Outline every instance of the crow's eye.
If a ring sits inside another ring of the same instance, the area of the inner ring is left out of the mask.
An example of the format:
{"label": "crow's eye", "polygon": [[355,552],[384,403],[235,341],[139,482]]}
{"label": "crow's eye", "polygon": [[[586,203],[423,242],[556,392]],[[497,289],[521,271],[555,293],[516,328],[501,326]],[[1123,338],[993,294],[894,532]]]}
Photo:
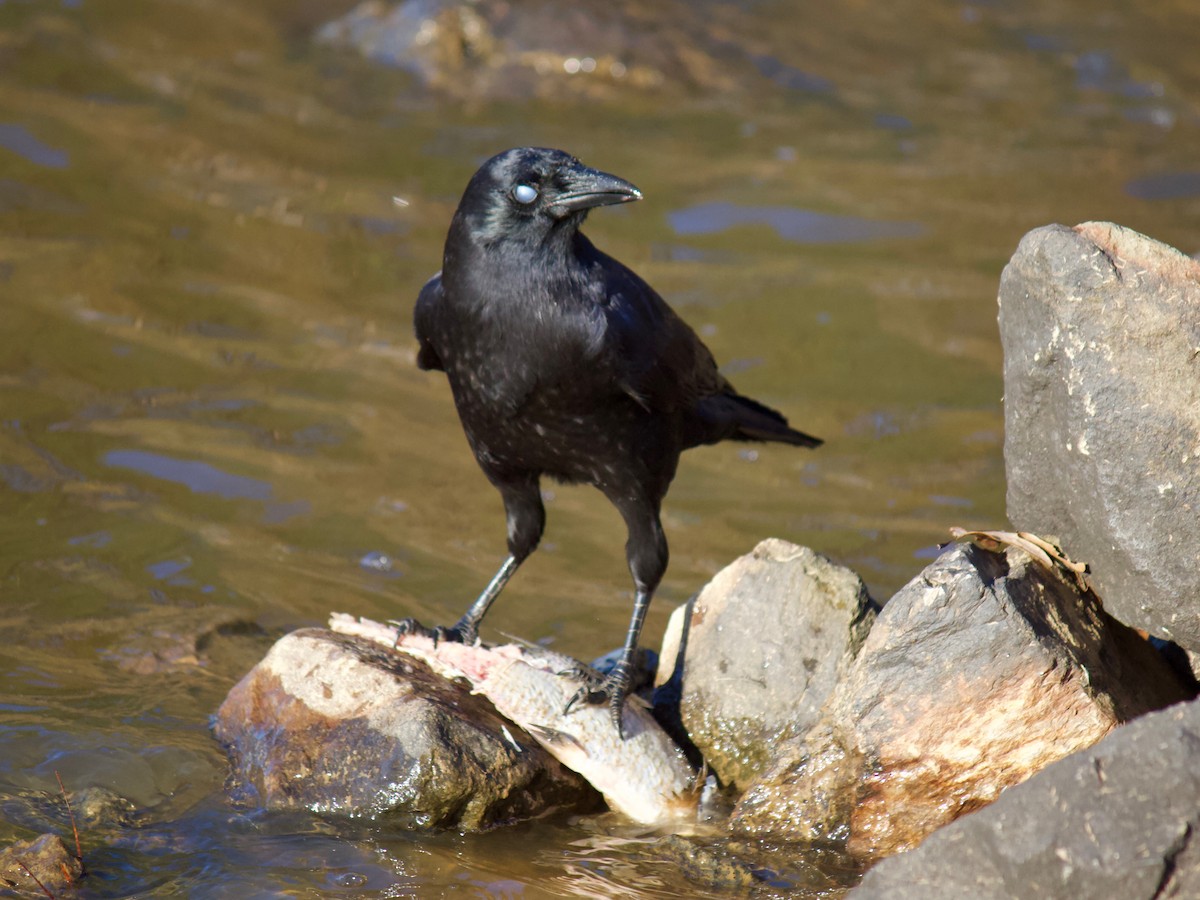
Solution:
{"label": "crow's eye", "polygon": [[526,184],[519,184],[513,190],[512,195],[517,202],[527,205],[535,201],[539,195],[537,189],[530,185]]}

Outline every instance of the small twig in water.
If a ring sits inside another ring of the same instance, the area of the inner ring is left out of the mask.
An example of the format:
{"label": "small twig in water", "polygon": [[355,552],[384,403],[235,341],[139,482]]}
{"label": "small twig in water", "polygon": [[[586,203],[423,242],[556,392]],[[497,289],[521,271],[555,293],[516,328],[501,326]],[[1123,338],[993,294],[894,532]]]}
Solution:
{"label": "small twig in water", "polygon": [[[63,782],[57,770],[55,770],[55,775],[59,785],[64,804],[67,810],[72,827],[76,849],[76,859],[80,866],[80,877],[86,874],[86,867],[83,859],[80,838],[73,812],[70,806]],[[73,883],[74,879],[72,879],[64,866],[64,874],[66,874],[68,883]]]}
{"label": "small twig in water", "polygon": [[54,896],[29,868],[24,862],[18,859],[16,862],[25,872],[51,900],[57,900]]}

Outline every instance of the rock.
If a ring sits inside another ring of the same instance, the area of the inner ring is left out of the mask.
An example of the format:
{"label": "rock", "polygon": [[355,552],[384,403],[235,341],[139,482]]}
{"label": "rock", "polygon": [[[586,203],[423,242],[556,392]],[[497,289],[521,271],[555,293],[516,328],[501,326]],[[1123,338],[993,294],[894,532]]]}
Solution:
{"label": "rock", "polygon": [[850,896],[855,900],[935,900],[939,898],[1017,898],[1121,900],[1200,896],[1200,700],[1151,714],[1117,729],[1095,746],[1055,763],[1020,786],[1008,790],[996,803],[931,835],[919,848],[879,863]]}
{"label": "rock", "polygon": [[616,0],[603,4],[548,5],[542,0],[510,0],[504,3],[480,3],[469,0],[408,0],[392,4],[369,0],[315,30],[317,43],[356,50],[366,58],[409,71],[422,84],[444,95],[476,103],[491,99],[614,99],[635,92],[673,93],[692,92],[725,97],[781,88],[821,95],[833,90],[829,81],[773,58],[768,45],[752,36],[740,9],[717,4],[698,17],[686,0],[662,0],[655,4]]}
{"label": "rock", "polygon": [[383,818],[407,828],[477,830],[557,809],[590,810],[601,806],[599,796],[583,780],[550,757],[527,733],[503,719],[484,698],[472,695],[466,686],[434,674],[422,664],[365,640],[307,628],[282,637],[261,662],[232,689],[217,714],[215,733],[229,751],[238,795],[272,809],[304,808],[318,812]]}
{"label": "rock", "polygon": [[87,785],[81,790],[72,792],[69,798],[70,806],[81,832],[92,832],[102,830],[115,830],[137,826],[137,810],[133,803],[111,790],[99,785]]}
{"label": "rock", "polygon": [[763,872],[749,864],[721,842],[696,836],[671,834],[653,843],[653,851],[656,856],[669,863],[688,881],[708,889],[726,892],[747,893],[765,879]]}
{"label": "rock", "polygon": [[650,39],[641,27],[646,15],[611,5],[555,10],[551,16],[542,2],[482,4],[461,0],[408,0],[389,6],[377,0],[367,0],[345,15],[320,27],[314,36],[318,43],[357,49],[364,57],[409,71],[421,84],[462,99],[579,96],[605,97],[618,89],[654,89],[670,84],[690,85],[697,75],[710,75],[711,69],[694,65],[704,55],[694,50],[699,29],[689,26],[689,17],[655,16],[662,26],[690,39],[687,43]]}
{"label": "rock", "polygon": [[125,621],[115,644],[103,654],[121,669],[138,675],[155,676],[209,666],[214,660],[219,664],[249,664],[249,660],[259,658],[271,641],[261,626],[226,609],[214,606],[203,606],[192,608],[154,608],[135,614],[136,622]]}
{"label": "rock", "polygon": [[1074,583],[1037,565],[1018,547],[996,552],[959,544],[944,554],[886,604],[846,677],[836,687],[812,732],[785,747],[775,765],[741,797],[730,824],[734,834],[808,841],[845,840],[848,851],[861,858],[877,858],[911,847],[937,828],[996,799],[1001,792],[1054,761],[1095,743],[1117,724],[1187,696],[1173,672],[1144,639],[1106,614],[1091,595],[1081,596]]}
{"label": "rock", "polygon": [[1048,226],[1027,233],[1003,274],[999,295],[1004,361],[1008,519],[1020,530],[1056,535],[1072,557],[1090,563],[1093,583],[1110,613],[1126,622],[1200,653],[1200,446],[1200,263],[1161,243],[1111,223],[1087,223],[1076,227]]}
{"label": "rock", "polygon": [[688,881],[706,890],[706,896],[769,897],[839,897],[860,880],[861,865],[832,848],[773,844],[766,842],[731,839],[727,836],[703,832],[669,835],[647,845],[647,856],[660,866],[667,865]]}
{"label": "rock", "polygon": [[19,841],[0,851],[0,887],[8,889],[21,896],[44,897],[48,890],[52,896],[63,896],[63,892],[73,888],[84,875],[83,864],[77,857],[71,854],[57,835],[48,833],[27,841]]}
{"label": "rock", "polygon": [[776,539],[768,539],[721,571],[688,606],[690,615],[678,615],[664,640],[661,672],[670,669],[676,646],[683,645],[679,690],[680,716],[688,736],[723,783],[744,788],[767,767],[780,740],[806,732],[870,631],[877,609],[857,575],[809,549]]}

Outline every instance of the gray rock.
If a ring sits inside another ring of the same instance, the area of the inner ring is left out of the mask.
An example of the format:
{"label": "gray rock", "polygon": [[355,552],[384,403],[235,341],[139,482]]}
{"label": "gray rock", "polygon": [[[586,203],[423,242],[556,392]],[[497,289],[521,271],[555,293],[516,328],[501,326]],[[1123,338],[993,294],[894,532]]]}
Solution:
{"label": "gray rock", "polygon": [[856,659],[827,702],[817,726],[805,737],[782,747],[778,761],[741,797],[731,822],[732,831],[743,836],[810,841],[843,839],[853,855],[872,859],[915,846],[935,829],[986,804],[1048,764],[1096,742],[1119,723],[1188,696],[1172,670],[1140,635],[1110,618],[1091,595],[1080,595],[1074,583],[1040,566],[1017,547],[995,552],[960,544],[946,552],[885,605]]}
{"label": "gray rock", "polygon": [[857,575],[809,549],[770,538],[720,572],[685,608],[689,614],[675,616],[664,642],[661,671],[670,669],[676,644],[684,644],[680,698],[681,720],[688,735],[722,782],[744,788],[769,764],[780,740],[808,731],[837,681],[860,648],[871,627],[877,609]]}
{"label": "gray rock", "polygon": [[218,712],[214,731],[229,752],[238,799],[275,809],[303,808],[318,812],[378,818],[413,829],[454,828],[476,830],[560,808],[588,810],[603,806],[599,796],[585,781],[549,756],[529,735],[500,716],[486,699],[471,694],[468,686],[437,676],[422,664],[362,639],[308,628],[285,636],[231,691]]}
{"label": "gray rock", "polygon": [[1019,898],[1117,900],[1200,897],[1200,700],[1148,715],[1113,732],[1096,746],[1060,761],[1005,794],[993,805],[935,832],[917,849],[879,863],[850,896],[855,900],[935,900],[939,898]]}
{"label": "gray rock", "polygon": [[1110,223],[1088,223],[1075,227],[1049,226],[1027,233],[1003,274],[999,297],[1004,360],[1008,519],[1020,530],[1056,535],[1071,557],[1091,564],[1093,584],[1113,616],[1200,652],[1200,400],[1200,263],[1161,243]]}

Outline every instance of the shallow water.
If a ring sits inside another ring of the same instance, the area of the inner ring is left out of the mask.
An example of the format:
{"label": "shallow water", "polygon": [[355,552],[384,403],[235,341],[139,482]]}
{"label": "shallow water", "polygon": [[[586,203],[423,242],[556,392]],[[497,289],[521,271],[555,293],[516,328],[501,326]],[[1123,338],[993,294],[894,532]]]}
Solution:
{"label": "shallow water", "polygon": [[[314,28],[349,3],[0,2],[0,624],[0,841],[69,827],[57,798],[56,770],[81,808],[88,896],[701,896],[646,837],[611,816],[535,823],[488,835],[415,837],[374,825],[247,813],[223,800],[224,758],[208,733],[208,715],[276,635],[338,611],[452,621],[504,555],[502,507],[469,456],[443,378],[416,370],[409,317],[419,286],[438,268],[445,229],[466,177],[491,152],[521,143],[560,146],[639,185],[644,202],[595,212],[586,229],[595,242],[645,275],[704,337],[737,385],[828,441],[819,451],[726,445],[689,452],[665,506],[672,564],[645,631],[655,643],[669,613],[726,563],[769,535],[804,543],[859,571],[881,601],[920,570],[953,525],[985,529],[1004,525],[1000,354],[994,304],[1000,271],[1024,232],[1043,223],[1112,219],[1193,253],[1200,249],[1196,164],[1200,63],[1193,49],[1198,14],[1183,2],[857,5],[717,4],[701,11],[726,28],[699,86],[617,87],[531,99],[451,100],[421,88],[411,73],[310,42]],[[549,485],[547,541],[507,590],[487,625],[588,658],[620,644],[631,603],[619,519],[595,491]],[[836,890],[843,873],[784,877],[813,895]]]}

